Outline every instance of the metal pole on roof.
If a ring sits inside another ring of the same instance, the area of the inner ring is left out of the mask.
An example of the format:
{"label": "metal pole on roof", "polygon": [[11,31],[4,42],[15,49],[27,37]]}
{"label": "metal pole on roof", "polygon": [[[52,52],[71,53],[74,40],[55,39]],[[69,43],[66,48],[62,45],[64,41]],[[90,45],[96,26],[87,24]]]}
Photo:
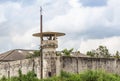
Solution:
{"label": "metal pole on roof", "polygon": [[41,67],[41,79],[43,79],[43,59],[42,46],[43,37],[42,33],[43,29],[42,31],[42,7],[40,7],[40,30],[41,36],[40,37],[41,41],[40,39],[41,43],[40,48],[40,55]]}

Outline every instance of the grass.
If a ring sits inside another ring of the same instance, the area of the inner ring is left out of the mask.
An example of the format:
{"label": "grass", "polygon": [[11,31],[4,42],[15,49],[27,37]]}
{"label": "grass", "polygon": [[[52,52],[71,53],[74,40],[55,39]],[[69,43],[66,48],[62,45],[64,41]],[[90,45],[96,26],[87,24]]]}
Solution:
{"label": "grass", "polygon": [[98,71],[88,70],[78,74],[66,73],[68,72],[61,71],[61,72],[60,76],[56,77],[56,76],[50,78],[44,79],[41,80],[37,78],[35,73],[33,71],[29,72],[25,75],[24,76],[20,70],[19,71],[19,75],[20,76],[16,77],[7,78],[3,76],[0,80],[1,81],[120,81],[120,76],[116,74],[108,73],[104,71],[100,70]]}

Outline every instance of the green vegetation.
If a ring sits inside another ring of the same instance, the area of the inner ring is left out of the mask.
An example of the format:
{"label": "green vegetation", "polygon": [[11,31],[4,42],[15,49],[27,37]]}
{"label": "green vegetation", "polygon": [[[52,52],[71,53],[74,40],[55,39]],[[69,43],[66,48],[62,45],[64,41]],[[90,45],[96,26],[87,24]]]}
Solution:
{"label": "green vegetation", "polygon": [[115,58],[120,59],[120,55],[119,51],[116,51],[115,55],[111,55],[109,52],[109,51],[106,46],[101,46],[103,45],[100,46],[96,49],[89,51],[88,50],[86,54],[91,57],[102,58]]}
{"label": "green vegetation", "polygon": [[0,80],[1,81],[39,81],[38,77],[37,79],[35,72],[34,74],[34,71],[31,71],[26,74],[27,75],[22,74],[21,70],[18,71],[19,75],[18,77],[12,77],[7,79],[4,75]]}
{"label": "green vegetation", "polygon": [[67,48],[64,49],[60,52],[56,53],[57,56],[63,56],[61,55],[66,56],[71,56],[71,52],[72,53],[74,49],[73,48],[69,49],[65,49]]}
{"label": "green vegetation", "polygon": [[67,50],[69,49],[65,49],[61,52],[65,55],[68,56],[70,56],[70,55],[73,51],[74,49],[72,47],[71,49]]}
{"label": "green vegetation", "polygon": [[86,54],[92,57],[102,58],[102,57],[106,58],[110,58],[111,56],[111,55],[108,50],[106,46],[100,46],[96,49],[91,51],[86,52],[88,53]]}
{"label": "green vegetation", "polygon": [[120,58],[120,54],[119,51],[116,51],[116,53],[114,57],[118,59]]}
{"label": "green vegetation", "polygon": [[73,74],[65,72],[62,71],[60,76],[56,77],[53,77],[46,79],[39,80],[36,76],[34,72],[33,71],[29,72],[25,75],[24,76],[20,70],[19,71],[19,76],[17,77],[12,77],[7,79],[6,77],[2,77],[0,81],[120,81],[120,76],[116,74],[107,73],[107,72],[99,70],[100,71],[94,71],[90,70],[83,72],[79,74]]}
{"label": "green vegetation", "polygon": [[37,50],[36,51],[35,50],[33,54],[29,54],[26,58],[32,58],[40,56],[40,52],[41,51]]}

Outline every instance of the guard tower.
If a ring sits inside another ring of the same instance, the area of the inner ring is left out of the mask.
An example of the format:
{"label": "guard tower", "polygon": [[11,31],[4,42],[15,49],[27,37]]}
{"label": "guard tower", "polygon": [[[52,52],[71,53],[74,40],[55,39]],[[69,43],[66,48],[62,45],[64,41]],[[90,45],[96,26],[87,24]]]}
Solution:
{"label": "guard tower", "polygon": [[66,35],[64,34],[66,33],[52,32],[41,32],[43,31],[42,28],[43,30],[42,25],[42,6],[40,9],[40,33],[36,33],[32,35],[38,37],[41,39],[40,43],[41,41],[40,45],[41,43],[40,54],[40,58],[41,56],[40,61],[40,67],[41,71],[40,69],[40,75],[41,79],[44,78],[53,76],[57,74],[56,69],[58,66],[56,68],[56,63],[57,65],[56,60],[56,48],[58,48],[58,44],[57,37],[62,36]]}
{"label": "guard tower", "polygon": [[45,78],[57,75],[58,74],[59,74],[57,70],[57,68],[58,68],[60,67],[56,64],[60,64],[57,62],[56,49],[57,47],[58,49],[58,42],[57,38],[61,36],[64,36],[65,34],[66,33],[52,32],[45,32],[41,33],[36,33],[32,35],[38,37],[42,38],[41,43],[42,54],[41,55],[41,67],[40,65],[41,69],[41,74],[42,78]]}
{"label": "guard tower", "polygon": [[[57,38],[61,36],[64,36],[65,34],[66,33],[52,32],[44,32],[41,34],[42,33],[37,33],[33,34],[33,36],[40,37],[42,36],[43,37],[42,41],[42,45],[43,53],[50,52],[55,52],[56,50],[57,47],[58,49],[58,43]],[[53,54],[52,56],[54,56]]]}

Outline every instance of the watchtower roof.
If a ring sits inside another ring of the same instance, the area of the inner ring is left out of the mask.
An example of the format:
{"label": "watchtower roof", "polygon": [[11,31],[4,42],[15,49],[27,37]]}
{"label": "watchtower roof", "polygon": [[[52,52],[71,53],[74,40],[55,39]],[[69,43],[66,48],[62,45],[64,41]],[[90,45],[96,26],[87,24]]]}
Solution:
{"label": "watchtower roof", "polygon": [[33,34],[33,36],[40,37],[41,37],[42,34],[43,37],[54,36],[59,37],[60,36],[64,36],[65,34],[66,33],[54,32],[44,32],[41,34],[42,33],[37,33]]}

